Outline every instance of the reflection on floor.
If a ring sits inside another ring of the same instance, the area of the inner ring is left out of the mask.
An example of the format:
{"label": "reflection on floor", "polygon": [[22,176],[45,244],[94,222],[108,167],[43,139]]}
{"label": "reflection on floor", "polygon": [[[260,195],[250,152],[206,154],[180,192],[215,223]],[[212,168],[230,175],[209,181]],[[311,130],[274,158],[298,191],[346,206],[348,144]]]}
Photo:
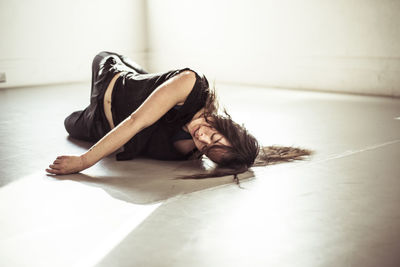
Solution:
{"label": "reflection on floor", "polygon": [[400,201],[400,99],[220,85],[219,97],[234,119],[244,124],[265,145],[294,145],[314,150],[315,154],[308,160],[256,168],[240,177],[243,189],[232,183],[232,177],[198,180],[182,180],[175,177],[209,168],[209,162],[165,162],[146,159],[118,162],[114,160],[115,153],[80,174],[55,177],[47,176],[43,170],[60,154],[80,154],[93,144],[68,138],[63,126],[63,119],[73,111],[84,108],[88,102],[89,93],[87,84],[77,84],[0,90],[0,217],[0,266],[244,266],[386,266],[400,266],[400,210],[397,206]]}

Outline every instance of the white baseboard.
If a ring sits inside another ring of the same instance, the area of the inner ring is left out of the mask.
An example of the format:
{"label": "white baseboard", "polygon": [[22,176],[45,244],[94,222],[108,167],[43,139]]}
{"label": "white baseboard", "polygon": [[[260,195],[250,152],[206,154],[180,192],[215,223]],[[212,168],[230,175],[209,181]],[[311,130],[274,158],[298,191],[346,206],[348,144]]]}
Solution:
{"label": "white baseboard", "polygon": [[[0,88],[7,88],[33,86],[51,84],[82,82],[90,81],[91,77],[91,65],[95,54],[91,55],[81,55],[77,54],[74,58],[63,57],[57,58],[40,57],[34,58],[12,58],[0,60],[0,72],[6,72],[6,82],[0,83]],[[129,52],[123,54],[130,57],[145,67],[147,66],[147,57],[145,52]]]}
{"label": "white baseboard", "polygon": [[[366,95],[378,95],[396,97],[400,97],[400,59],[396,58],[339,57],[284,57],[272,56],[261,60],[248,55],[241,55],[233,56],[221,54],[217,55],[185,55],[157,53],[133,52],[123,53],[151,71],[165,71],[171,69],[183,67],[192,67],[204,73],[210,81],[223,82],[270,87],[275,87],[361,94]],[[91,81],[91,62],[94,55],[79,56],[75,58],[48,58],[44,57],[34,58],[2,59],[0,63],[0,72],[5,72],[8,80],[4,83],[0,83],[0,88],[7,88],[62,83],[82,82]]]}
{"label": "white baseboard", "polygon": [[376,95],[396,97],[400,97],[400,58],[359,57],[313,56],[280,56],[258,57],[247,54],[229,55],[220,54],[216,55],[181,55],[177,58],[177,54],[150,53],[148,61],[151,70],[159,71],[166,69],[185,66],[197,68],[209,77],[209,81],[224,82],[270,87],[313,90],[335,92],[351,93],[367,95]]}

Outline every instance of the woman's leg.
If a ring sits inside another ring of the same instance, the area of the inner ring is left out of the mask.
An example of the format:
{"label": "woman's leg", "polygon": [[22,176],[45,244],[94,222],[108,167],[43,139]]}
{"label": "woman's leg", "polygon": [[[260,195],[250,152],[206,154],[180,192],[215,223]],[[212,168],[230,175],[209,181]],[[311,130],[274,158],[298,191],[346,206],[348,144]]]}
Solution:
{"label": "woman's leg", "polygon": [[[92,72],[91,91],[91,96],[93,96],[93,92],[95,85],[95,84],[98,80],[98,76],[101,68],[103,68],[107,57],[109,57],[114,56],[110,53],[105,51],[98,53],[94,58],[92,62]],[[96,95],[98,94],[96,93],[95,93]]]}
{"label": "woman's leg", "polygon": [[129,58],[125,56],[121,55],[119,55],[120,59],[128,66],[136,70],[138,73],[143,74],[148,74],[148,72],[141,66]]}
{"label": "woman's leg", "polygon": [[[104,51],[97,54],[92,61],[92,71],[91,94],[90,105],[85,109],[80,111],[76,111],[69,115],[64,121],[65,128],[70,135],[75,138],[88,141],[97,141],[110,130],[110,125],[109,125],[105,114],[98,114],[103,112],[103,95],[105,92],[108,83],[115,74],[116,73],[126,71],[131,71],[143,74],[147,73],[141,66],[131,60],[127,57],[111,52]],[[107,72],[111,72],[113,75],[106,75]]]}
{"label": "woman's leg", "polygon": [[87,122],[87,109],[84,110],[76,111],[71,114],[67,117],[65,118],[64,123],[65,128],[71,137],[82,140],[87,141],[92,141],[92,142],[96,141],[96,139],[91,133],[89,126]]}
{"label": "woman's leg", "polygon": [[101,52],[95,56],[92,62],[92,79],[91,84],[90,105],[83,110],[73,112],[69,116],[65,118],[64,123],[65,128],[71,137],[87,141],[97,141],[105,133],[110,129],[103,129],[101,121],[101,114],[98,114],[99,110],[98,106],[104,103],[98,103],[99,96],[102,95],[103,86],[102,81],[99,81],[99,75],[102,70],[106,71],[107,67],[104,66],[107,60],[107,57],[116,57],[108,52]]}
{"label": "woman's leg", "polygon": [[137,63],[135,62],[131,59],[125,56],[114,52],[110,52],[104,51],[106,53],[118,56],[120,59],[127,67],[132,68],[132,69],[140,74],[148,74],[148,72],[141,66]]}

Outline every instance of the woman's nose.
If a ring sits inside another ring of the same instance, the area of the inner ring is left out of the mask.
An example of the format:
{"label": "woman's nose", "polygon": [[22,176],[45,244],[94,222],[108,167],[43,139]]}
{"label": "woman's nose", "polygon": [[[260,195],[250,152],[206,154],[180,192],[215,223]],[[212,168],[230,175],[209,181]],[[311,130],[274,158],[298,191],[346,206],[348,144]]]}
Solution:
{"label": "woman's nose", "polygon": [[203,133],[200,133],[198,138],[201,142],[206,143],[208,144],[210,139],[209,139],[207,135]]}
{"label": "woman's nose", "polygon": [[198,139],[202,142],[209,144],[211,140],[210,137],[210,133],[208,132],[210,132],[207,128],[209,127],[200,127],[204,129],[199,129],[198,134]]}

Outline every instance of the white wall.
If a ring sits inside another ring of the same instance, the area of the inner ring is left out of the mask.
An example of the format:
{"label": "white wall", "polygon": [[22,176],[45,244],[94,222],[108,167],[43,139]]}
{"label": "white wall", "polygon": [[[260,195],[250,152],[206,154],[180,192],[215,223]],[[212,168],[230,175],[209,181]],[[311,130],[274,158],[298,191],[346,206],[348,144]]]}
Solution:
{"label": "white wall", "polygon": [[281,87],[353,92],[357,93],[400,96],[400,0],[337,0],[333,1],[303,0],[258,1],[254,0],[118,0],[114,1],[98,0],[79,1],[75,0],[0,0],[0,72],[6,72],[8,82],[0,84],[0,88],[18,86],[90,80],[90,67],[93,56],[99,51],[106,50],[116,51],[129,56],[153,71],[159,71],[182,66],[197,68],[208,76],[210,81]]}
{"label": "white wall", "polygon": [[191,66],[197,68],[217,82],[227,82],[280,87],[313,89],[394,96],[400,96],[400,0],[333,0],[329,1],[313,0],[267,0],[263,1],[249,0],[204,0],[200,1],[188,0],[148,0],[148,13],[149,67],[153,72],[183,66]]}
{"label": "white wall", "polygon": [[111,1],[96,0],[0,0],[0,72],[6,72],[7,83],[0,83],[0,87],[8,87],[41,84],[81,81],[91,80],[91,61],[98,52],[105,50],[120,52],[134,58],[140,63],[145,65],[147,42],[145,33],[146,29],[145,8],[144,0],[117,0]]}

